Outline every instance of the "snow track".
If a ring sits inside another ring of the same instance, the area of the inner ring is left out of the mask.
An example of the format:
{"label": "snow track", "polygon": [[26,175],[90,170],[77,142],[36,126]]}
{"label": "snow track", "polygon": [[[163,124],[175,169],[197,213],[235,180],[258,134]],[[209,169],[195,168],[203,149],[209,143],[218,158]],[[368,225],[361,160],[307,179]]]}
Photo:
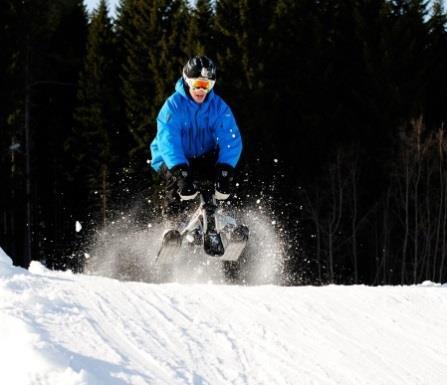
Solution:
{"label": "snow track", "polygon": [[249,287],[196,284],[171,284],[159,285],[119,281],[107,278],[49,271],[36,262],[31,265],[30,272],[10,266],[10,261],[0,250],[0,383],[11,385],[162,385],[268,385],[316,384],[321,385],[413,384],[438,385],[447,383],[447,286],[428,284],[410,287],[366,287],[362,286],[292,287],[265,286]]}

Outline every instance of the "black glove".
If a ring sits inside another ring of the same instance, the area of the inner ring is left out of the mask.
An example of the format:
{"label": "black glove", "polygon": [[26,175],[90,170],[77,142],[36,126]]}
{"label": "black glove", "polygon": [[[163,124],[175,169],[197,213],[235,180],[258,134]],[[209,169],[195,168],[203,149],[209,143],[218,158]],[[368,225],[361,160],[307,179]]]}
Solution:
{"label": "black glove", "polygon": [[234,168],[228,165],[224,164],[216,164],[215,181],[215,195],[216,199],[221,200],[226,200],[229,196],[231,192],[232,188],[232,184],[234,171]]}
{"label": "black glove", "polygon": [[178,193],[182,201],[183,200],[189,200],[193,199],[197,196],[198,192],[196,188],[193,183],[190,170],[187,164],[181,164],[173,167],[170,171],[177,184],[178,189]]}

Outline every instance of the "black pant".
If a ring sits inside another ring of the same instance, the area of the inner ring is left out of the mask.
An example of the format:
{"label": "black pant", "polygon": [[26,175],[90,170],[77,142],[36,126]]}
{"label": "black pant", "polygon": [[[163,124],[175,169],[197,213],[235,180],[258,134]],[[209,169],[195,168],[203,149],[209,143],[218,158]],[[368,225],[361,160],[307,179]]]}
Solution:
{"label": "black pant", "polygon": [[[186,211],[188,207],[188,201],[182,201],[178,193],[178,189],[177,180],[173,176],[164,163],[161,167],[159,172],[163,182],[164,191],[163,210],[164,217],[169,220],[174,220],[180,214]],[[213,151],[199,157],[188,159],[190,167],[191,174],[194,181],[214,181],[215,166],[217,159],[217,153]]]}

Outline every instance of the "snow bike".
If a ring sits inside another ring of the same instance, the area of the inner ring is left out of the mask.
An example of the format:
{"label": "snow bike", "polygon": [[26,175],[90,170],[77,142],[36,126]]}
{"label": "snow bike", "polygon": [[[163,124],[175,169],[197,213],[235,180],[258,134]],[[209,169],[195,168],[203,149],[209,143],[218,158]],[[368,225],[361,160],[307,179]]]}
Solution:
{"label": "snow bike", "polygon": [[247,226],[238,223],[234,217],[223,212],[223,209],[219,208],[214,192],[214,186],[209,182],[199,182],[195,184],[198,186],[200,202],[197,208],[190,217],[186,224],[179,229],[173,229],[166,231],[163,237],[162,243],[157,255],[156,260],[156,264],[171,264],[179,253],[183,245],[186,245],[201,248],[207,256],[225,261],[237,261],[243,252],[247,244],[249,236],[249,230]]}

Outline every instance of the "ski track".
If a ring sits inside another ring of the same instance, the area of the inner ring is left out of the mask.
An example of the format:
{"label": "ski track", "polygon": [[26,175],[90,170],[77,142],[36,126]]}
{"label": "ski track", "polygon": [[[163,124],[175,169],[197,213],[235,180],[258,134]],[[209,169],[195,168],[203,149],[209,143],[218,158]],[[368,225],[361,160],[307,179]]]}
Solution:
{"label": "ski track", "polygon": [[4,257],[0,262],[0,384],[19,385],[257,385],[265,384],[373,385],[439,385],[447,383],[447,286],[431,284],[403,287],[331,286],[321,287],[290,287],[268,286],[249,287],[197,284],[166,284],[160,285],[119,281],[107,278],[49,271],[34,261],[29,271],[8,266]]}

